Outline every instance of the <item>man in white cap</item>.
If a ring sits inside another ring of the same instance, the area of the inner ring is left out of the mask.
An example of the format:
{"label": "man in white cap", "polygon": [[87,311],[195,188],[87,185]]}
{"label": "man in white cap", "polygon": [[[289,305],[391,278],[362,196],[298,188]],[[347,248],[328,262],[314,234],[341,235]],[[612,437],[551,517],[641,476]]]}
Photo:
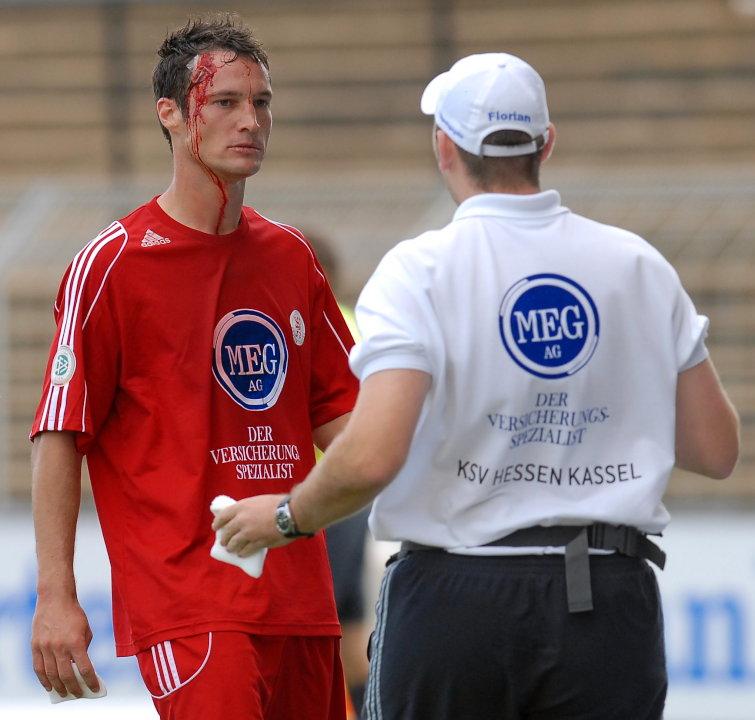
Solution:
{"label": "man in white cap", "polygon": [[540,192],[539,167],[553,151],[555,131],[549,120],[543,81],[533,68],[510,54],[467,56],[427,85],[421,110],[434,116],[433,143],[441,175],[459,206],[450,225],[399,244],[386,255],[363,291],[355,311],[363,341],[353,350],[350,364],[362,383],[355,412],[318,467],[288,496],[257,497],[240,502],[218,518],[228,548],[241,554],[285,543],[290,526],[311,533],[375,499],[369,523],[376,538],[403,541],[402,549],[387,568],[378,604],[365,709],[367,719],[549,718],[654,720],[661,717],[667,687],[661,609],[655,576],[647,561],[663,566],[665,555],[647,536],[660,534],[670,519],[661,501],[673,465],[716,478],[729,476],[738,456],[739,420],[719,381],[705,346],[707,319],[698,315],[672,267],[646,242],[632,233],[579,217],[561,205],[557,191]]}

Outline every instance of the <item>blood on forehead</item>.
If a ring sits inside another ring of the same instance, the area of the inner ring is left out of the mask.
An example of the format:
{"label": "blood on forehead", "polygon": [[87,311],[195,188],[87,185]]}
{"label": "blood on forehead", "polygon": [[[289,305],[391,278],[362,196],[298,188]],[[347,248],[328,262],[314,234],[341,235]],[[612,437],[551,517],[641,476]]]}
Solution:
{"label": "blood on forehead", "polygon": [[192,61],[188,66],[191,72],[187,96],[190,101],[194,101],[195,111],[200,111],[207,102],[208,89],[212,84],[215,75],[222,65],[221,63],[216,64],[212,53],[205,53],[200,55],[195,56]]}
{"label": "blood on forehead", "polygon": [[[188,104],[190,111],[190,130],[192,121],[196,125],[200,117],[202,109],[206,106],[208,100],[209,88],[213,85],[214,77],[221,68],[233,62],[238,62],[247,77],[252,77],[252,62],[257,63],[244,57],[239,57],[229,51],[222,53],[215,51],[204,53],[194,56],[187,66],[191,73],[187,95]],[[190,107],[193,101],[194,107]]]}
{"label": "blood on forehead", "polygon": [[199,129],[200,120],[205,123],[201,113],[208,101],[209,88],[213,85],[214,76],[225,63],[221,60],[216,64],[213,53],[204,53],[194,57],[187,67],[191,71],[191,75],[187,94],[188,116],[187,121],[192,153],[208,175],[213,184],[218,188],[220,195],[220,204],[216,230],[218,234],[228,200],[227,192],[221,180],[205,163],[200,156],[201,133]]}

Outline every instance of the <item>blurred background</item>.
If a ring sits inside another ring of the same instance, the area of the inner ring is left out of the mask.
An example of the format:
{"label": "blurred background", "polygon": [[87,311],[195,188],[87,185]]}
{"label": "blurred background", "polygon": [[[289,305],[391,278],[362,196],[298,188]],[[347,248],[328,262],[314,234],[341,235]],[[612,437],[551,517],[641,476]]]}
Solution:
{"label": "blurred background", "polygon": [[352,301],[385,251],[402,239],[447,223],[454,209],[435,172],[430,143],[431,120],[418,112],[419,95],[427,80],[471,52],[509,51],[531,62],[544,77],[558,140],[555,156],[543,169],[543,188],[555,187],[572,210],[641,234],[673,262],[699,310],[711,318],[709,348],[742,419],[742,459],[732,478],[722,483],[678,472],[672,479],[667,499],[673,520],[662,543],[670,555],[667,570],[658,577],[664,592],[671,685],[668,720],[735,720],[755,717],[755,146],[755,0],[358,0],[210,2],[70,0],[0,0],[0,552],[0,716],[11,718],[102,715],[109,703],[112,717],[153,717],[131,660],[114,660],[110,627],[108,571],[99,530],[86,495],[78,543],[79,589],[95,630],[94,657],[112,692],[108,700],[49,708],[31,670],[27,638],[34,601],[34,558],[30,511],[29,430],[53,333],[52,303],[61,274],[76,251],[106,225],[163,190],[171,178],[170,154],[157,124],[150,86],[156,50],[168,30],[184,23],[191,11],[236,10],[256,31],[270,55],[274,93],[272,138],[263,171],[247,183],[247,205],[327,238],[341,261],[339,296]]}

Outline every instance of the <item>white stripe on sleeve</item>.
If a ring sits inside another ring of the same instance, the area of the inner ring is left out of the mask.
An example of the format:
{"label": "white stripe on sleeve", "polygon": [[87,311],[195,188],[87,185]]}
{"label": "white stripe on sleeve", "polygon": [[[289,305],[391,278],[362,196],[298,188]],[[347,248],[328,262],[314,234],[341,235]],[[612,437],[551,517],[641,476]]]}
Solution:
{"label": "white stripe on sleeve", "polygon": [[323,310],[323,315],[328,325],[338,341],[338,342],[345,354],[348,359],[349,353],[339,335],[325,312]]}
{"label": "white stripe on sleeve", "polygon": [[[84,323],[88,320],[96,302],[99,298],[109,273],[125,248],[128,238],[128,234],[120,223],[113,223],[82,249],[74,258],[66,285],[65,296],[58,346],[65,345],[74,350],[75,328],[80,309],[82,295],[86,280],[97,255],[112,240],[122,237],[123,241],[121,247],[106,271],[86,317]],[[48,430],[63,430],[69,384],[64,386],[51,386],[40,423],[40,429],[46,425]]]}

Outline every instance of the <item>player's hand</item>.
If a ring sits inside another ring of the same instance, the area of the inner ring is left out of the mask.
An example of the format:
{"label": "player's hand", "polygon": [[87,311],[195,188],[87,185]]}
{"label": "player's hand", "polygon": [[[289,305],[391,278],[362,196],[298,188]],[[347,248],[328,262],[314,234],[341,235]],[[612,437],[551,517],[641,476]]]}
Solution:
{"label": "player's hand", "polygon": [[229,551],[241,557],[247,557],[265,547],[271,548],[289,544],[292,540],[281,535],[275,524],[275,513],[278,503],[286,496],[281,495],[263,495],[242,499],[219,513],[213,521],[212,528],[216,531],[222,528],[221,543]]}
{"label": "player's hand", "polygon": [[38,596],[32,627],[32,650],[33,668],[42,686],[48,691],[54,688],[62,697],[70,693],[77,697],[83,697],[83,690],[74,674],[71,662],[75,662],[87,686],[94,692],[99,691],[99,683],[93,666],[87,651],[92,638],[92,633],[86,616],[75,597],[62,597],[46,598]]}

